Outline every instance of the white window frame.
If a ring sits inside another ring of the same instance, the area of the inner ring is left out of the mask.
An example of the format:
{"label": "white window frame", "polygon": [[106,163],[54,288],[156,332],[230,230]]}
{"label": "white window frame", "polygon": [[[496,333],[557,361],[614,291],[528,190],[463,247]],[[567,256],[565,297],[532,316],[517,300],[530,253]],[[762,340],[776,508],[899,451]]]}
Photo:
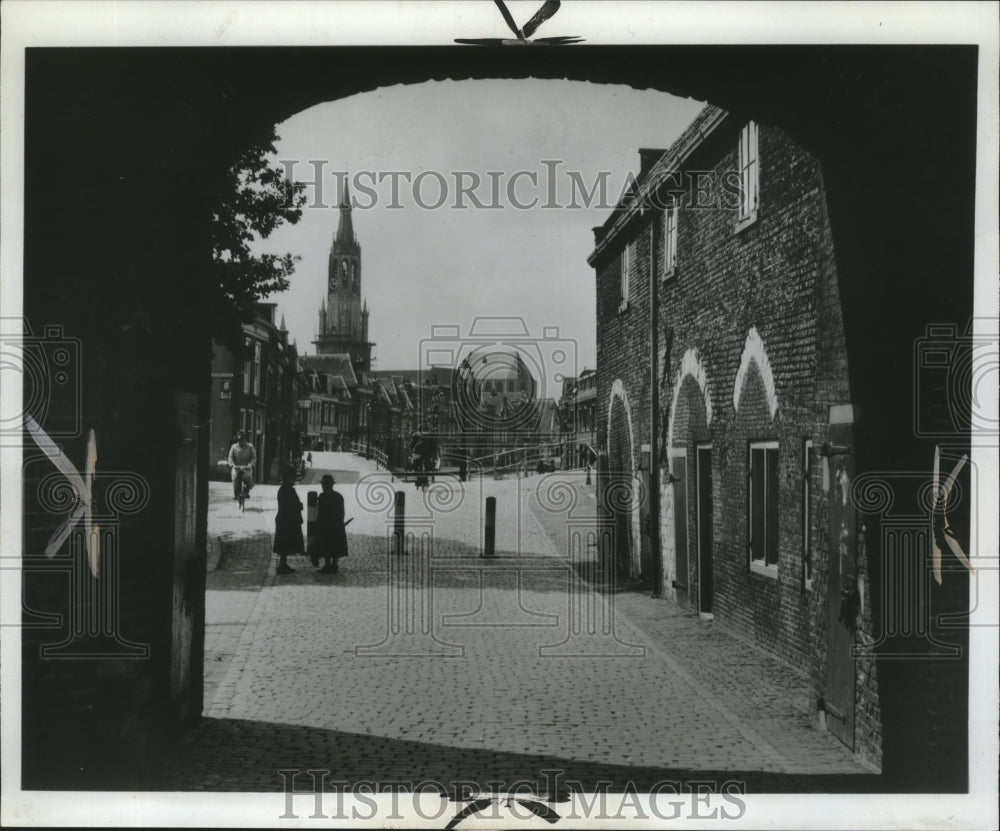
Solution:
{"label": "white window frame", "polygon": [[[780,449],[778,441],[769,440],[767,441],[751,441],[748,446],[747,465],[747,551],[750,571],[768,577],[777,578],[780,559],[780,536],[775,547],[777,560],[771,564],[766,563],[767,540],[769,537],[767,525],[766,495],[767,477],[766,470],[763,478],[765,490],[765,509],[763,515],[765,538],[763,559],[754,559],[750,547],[750,542],[752,538],[753,506],[753,490],[751,482],[751,470],[753,450],[778,450],[778,463],[780,472]],[[778,525],[772,530],[775,535],[779,534],[780,518],[780,504],[779,509],[776,513],[778,517]],[[765,464],[767,455],[765,451]]]}
{"label": "white window frame", "polygon": [[630,241],[625,244],[622,250],[620,262],[621,269],[620,282],[620,296],[619,313],[628,308],[629,299],[631,268],[634,258],[633,249],[634,241]]}
{"label": "white window frame", "polygon": [[759,130],[756,121],[750,121],[741,129],[738,148],[738,167],[740,182],[740,202],[737,226],[738,231],[756,221],[759,204],[759,177],[760,171],[759,148]]}
{"label": "white window frame", "polygon": [[812,511],[811,507],[812,491],[812,483],[811,458],[814,454],[814,444],[811,439],[806,439],[803,443],[802,522],[803,589],[811,592],[813,585],[815,566],[813,562],[812,529]]}
{"label": "white window frame", "polygon": [[676,202],[673,202],[663,210],[663,253],[661,279],[666,280],[674,276],[676,268],[677,250],[677,231],[678,207]]}

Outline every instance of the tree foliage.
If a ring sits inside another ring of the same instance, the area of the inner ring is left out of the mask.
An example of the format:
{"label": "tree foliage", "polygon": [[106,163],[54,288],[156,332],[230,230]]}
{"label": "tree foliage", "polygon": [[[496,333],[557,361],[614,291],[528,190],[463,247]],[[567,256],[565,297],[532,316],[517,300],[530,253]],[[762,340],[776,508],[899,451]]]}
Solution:
{"label": "tree foliage", "polygon": [[304,184],[288,182],[283,169],[274,159],[277,134],[273,129],[271,134],[245,148],[227,173],[222,185],[212,224],[214,298],[213,309],[220,336],[231,339],[241,324],[253,318],[255,304],[271,294],[287,289],[300,256],[289,254],[254,253],[253,243],[266,238],[283,223],[295,224],[300,220],[305,201]]}

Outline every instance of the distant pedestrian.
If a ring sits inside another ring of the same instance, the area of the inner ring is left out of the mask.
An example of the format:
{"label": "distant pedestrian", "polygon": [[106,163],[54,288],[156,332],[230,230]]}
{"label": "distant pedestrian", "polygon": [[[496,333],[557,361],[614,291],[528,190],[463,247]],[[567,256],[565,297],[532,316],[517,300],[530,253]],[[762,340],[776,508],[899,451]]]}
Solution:
{"label": "distant pedestrian", "polygon": [[274,552],[279,556],[279,564],[276,570],[277,574],[284,575],[291,573],[295,570],[287,564],[287,556],[297,554],[305,554],[305,549],[302,531],[302,513],[303,505],[294,488],[296,473],[294,468],[286,468],[282,474],[282,484],[278,491],[278,510],[275,522]]}
{"label": "distant pedestrian", "polygon": [[306,462],[307,462],[309,467],[312,468],[313,464],[312,454],[311,452],[307,452],[306,458]]}
{"label": "distant pedestrian", "polygon": [[319,572],[325,574],[336,573],[338,569],[338,559],[348,555],[347,541],[345,527],[345,508],[343,495],[334,490],[335,479],[332,475],[326,474],[321,479],[322,493],[318,496],[316,522],[319,546],[318,553],[324,560],[324,565]]}

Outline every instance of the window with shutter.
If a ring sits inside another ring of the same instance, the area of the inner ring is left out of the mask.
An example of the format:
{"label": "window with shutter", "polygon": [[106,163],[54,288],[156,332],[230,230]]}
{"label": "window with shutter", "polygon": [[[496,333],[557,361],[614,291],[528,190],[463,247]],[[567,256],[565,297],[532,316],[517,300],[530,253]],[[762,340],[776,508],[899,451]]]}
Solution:
{"label": "window with shutter", "polygon": [[755,121],[751,121],[741,130],[738,151],[738,164],[740,176],[741,200],[738,220],[744,224],[748,224],[755,218],[759,203],[759,169],[758,146],[758,126]]}
{"label": "window with shutter", "polygon": [[619,309],[622,310],[627,307],[629,296],[629,290],[630,274],[632,255],[632,243],[630,242],[624,246],[621,256],[620,295],[620,304]]}
{"label": "window with shutter", "polygon": [[748,531],[750,555],[751,562],[764,560],[763,529],[763,506],[764,484],[763,478],[764,462],[764,449],[751,448],[750,454],[749,479],[749,527]]}
{"label": "window with shutter", "polygon": [[774,442],[755,442],[750,444],[748,464],[748,493],[747,530],[750,571],[776,576],[779,552],[778,543],[778,444]]}
{"label": "window with shutter", "polygon": [[672,276],[676,267],[677,247],[677,204],[671,204],[664,211],[663,261],[663,272],[662,277],[665,279]]}

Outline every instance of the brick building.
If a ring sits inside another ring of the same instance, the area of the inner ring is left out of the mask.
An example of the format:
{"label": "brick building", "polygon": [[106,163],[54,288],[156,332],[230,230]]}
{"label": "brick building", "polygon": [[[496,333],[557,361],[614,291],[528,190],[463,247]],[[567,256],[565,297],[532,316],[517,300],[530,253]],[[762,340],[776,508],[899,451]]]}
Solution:
{"label": "brick building", "polygon": [[[871,641],[871,621],[861,611],[841,622],[842,591],[859,592],[860,610],[871,610],[861,528],[848,496],[854,473],[851,451],[852,406],[842,313],[821,165],[781,130],[737,117],[708,105],[668,151],[643,150],[636,185],[595,233],[595,248],[589,259],[597,274],[597,446],[607,455],[607,477],[632,486],[629,497],[613,506],[618,515],[613,557],[619,574],[640,578],[680,605],[737,632],[812,676],[816,710],[844,743],[877,764],[881,760],[877,681],[873,660],[852,660],[851,646]],[[656,290],[658,408],[654,419],[650,379],[651,295]],[[659,528],[650,528],[650,468],[659,475]],[[656,430],[659,462],[650,463],[651,430]]]}
{"label": "brick building", "polygon": [[559,407],[563,429],[563,465],[565,469],[580,468],[596,462],[595,458],[597,435],[597,372],[592,369],[584,369],[579,376],[564,379],[562,392],[559,403]]}
{"label": "brick building", "polygon": [[324,354],[326,355],[303,356],[300,361],[304,377],[306,397],[310,403],[303,431],[307,448],[311,450],[344,450],[357,436],[359,423],[358,408],[358,391],[359,381],[354,372],[350,356],[346,354]]}
{"label": "brick building", "polygon": [[289,461],[299,450],[299,424],[297,405],[299,395],[298,360],[296,346],[289,342],[284,322],[276,323],[276,303],[259,303],[255,318],[242,327],[242,344],[238,355],[220,342],[213,343],[210,442],[214,474],[227,478],[229,469],[217,463],[226,459],[236,432],[244,432],[255,448],[258,460],[255,475],[259,482],[279,482],[281,464]]}

